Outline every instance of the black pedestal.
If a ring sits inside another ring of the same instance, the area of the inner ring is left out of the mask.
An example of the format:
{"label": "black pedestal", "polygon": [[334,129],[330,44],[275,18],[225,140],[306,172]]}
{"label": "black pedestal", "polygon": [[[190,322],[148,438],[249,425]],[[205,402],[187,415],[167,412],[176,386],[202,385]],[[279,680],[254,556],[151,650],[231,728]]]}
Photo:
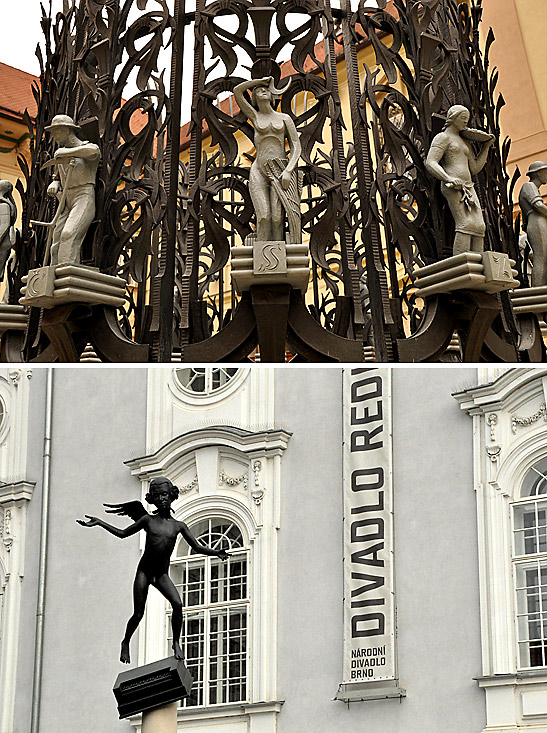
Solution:
{"label": "black pedestal", "polygon": [[119,674],[113,690],[118,705],[119,717],[123,718],[178,701],[189,695],[194,681],[183,661],[171,657]]}

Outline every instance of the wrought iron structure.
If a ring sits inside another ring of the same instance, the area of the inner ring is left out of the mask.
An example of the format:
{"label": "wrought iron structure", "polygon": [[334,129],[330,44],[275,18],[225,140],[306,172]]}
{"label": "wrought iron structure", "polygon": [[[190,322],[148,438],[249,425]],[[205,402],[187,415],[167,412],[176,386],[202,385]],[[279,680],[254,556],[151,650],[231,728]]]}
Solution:
{"label": "wrought iron structure", "polygon": [[[472,110],[472,126],[500,135],[499,115],[504,100],[496,94],[497,72],[489,67],[490,32],[483,52],[478,42],[483,0],[378,0],[374,2],[343,0],[333,9],[329,0],[197,0],[195,12],[186,12],[183,0],[64,0],[62,13],[44,12],[40,84],[33,89],[39,109],[35,121],[25,115],[31,136],[31,164],[19,158],[25,182],[18,187],[24,202],[23,225],[9,277],[9,305],[17,304],[24,274],[42,263],[46,235],[29,224],[53,216],[41,165],[53,152],[43,130],[55,114],[70,114],[101,149],[96,219],[83,245],[83,263],[127,279],[126,302],[122,308],[76,303],[49,309],[30,308],[26,332],[6,331],[1,339],[4,360],[76,361],[89,342],[104,361],[283,361],[442,360],[455,332],[463,345],[458,359],[540,360],[544,353],[536,316],[516,318],[507,293],[496,296],[463,291],[423,300],[416,297],[415,270],[449,256],[452,221],[438,183],[425,171],[425,156],[448,108],[457,102]],[[258,285],[238,296],[230,281],[231,248],[242,245],[256,225],[247,183],[254,154],[254,129],[234,103],[233,88],[247,78],[292,79],[279,109],[292,117],[302,143],[302,239],[309,244],[312,268],[307,294],[285,285]],[[512,192],[518,173],[509,182],[506,170],[509,140],[494,147],[476,185],[487,224],[487,247],[515,258],[521,283],[527,282],[512,216]],[[185,27],[194,28],[193,87],[187,165],[181,164],[181,106]],[[169,88],[157,61],[162,49],[169,50],[171,61]],[[376,62],[363,67],[359,52],[371,46]],[[123,93],[131,76],[136,77],[138,92],[126,100]],[[349,98],[350,117],[344,121],[341,94]]]}

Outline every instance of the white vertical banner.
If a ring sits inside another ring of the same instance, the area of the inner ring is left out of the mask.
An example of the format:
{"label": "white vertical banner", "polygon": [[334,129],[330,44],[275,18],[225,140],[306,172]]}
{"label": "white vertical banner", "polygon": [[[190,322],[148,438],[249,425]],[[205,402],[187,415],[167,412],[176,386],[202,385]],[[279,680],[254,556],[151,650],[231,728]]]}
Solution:
{"label": "white vertical banner", "polygon": [[[395,637],[395,610],[393,556],[392,416],[391,399],[391,370],[387,368],[344,369],[343,386],[343,481],[344,503],[344,621],[343,679],[337,698],[342,699],[365,699],[369,697],[400,697],[404,692],[377,694],[380,688],[393,688],[397,680]],[[370,695],[362,692],[369,689]]]}

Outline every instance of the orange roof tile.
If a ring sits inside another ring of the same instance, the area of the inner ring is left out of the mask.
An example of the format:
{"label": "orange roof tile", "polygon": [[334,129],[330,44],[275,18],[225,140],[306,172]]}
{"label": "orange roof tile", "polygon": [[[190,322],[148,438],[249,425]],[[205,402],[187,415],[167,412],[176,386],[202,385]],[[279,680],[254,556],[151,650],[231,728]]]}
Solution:
{"label": "orange roof tile", "polygon": [[31,74],[1,62],[0,63],[0,115],[20,118],[28,107],[29,114],[34,118],[37,112],[37,108],[31,87],[33,81],[38,81],[37,77]]}

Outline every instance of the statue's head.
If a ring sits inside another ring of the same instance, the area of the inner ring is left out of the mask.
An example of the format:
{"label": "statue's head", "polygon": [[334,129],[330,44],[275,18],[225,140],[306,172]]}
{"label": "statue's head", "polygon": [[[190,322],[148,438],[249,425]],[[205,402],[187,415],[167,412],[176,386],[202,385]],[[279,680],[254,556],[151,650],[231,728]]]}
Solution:
{"label": "statue's head", "polygon": [[67,115],[56,115],[53,119],[50,125],[45,128],[46,131],[51,133],[56,142],[63,144],[67,139],[73,135],[77,136],[81,129],[78,125],[76,125],[73,119]]}
{"label": "statue's head", "polygon": [[253,106],[258,107],[260,101],[264,100],[272,104],[276,102],[288,89],[292,81],[289,79],[287,84],[281,89],[277,89],[275,86],[273,77],[269,77],[269,81],[268,84],[260,85],[253,88],[252,95],[252,100]]}
{"label": "statue's head", "polygon": [[534,161],[530,166],[527,174],[530,179],[535,178],[540,180],[543,184],[547,183],[547,163],[542,161]]}
{"label": "statue's head", "polygon": [[446,121],[444,129],[452,125],[456,127],[459,130],[463,130],[468,124],[470,117],[470,112],[464,105],[454,105],[447,111]]}
{"label": "statue's head", "polygon": [[163,477],[153,478],[150,483],[148,492],[145,497],[147,502],[154,505],[159,508],[165,504],[168,506],[179,497],[179,491],[178,487],[174,486],[168,478]]}

